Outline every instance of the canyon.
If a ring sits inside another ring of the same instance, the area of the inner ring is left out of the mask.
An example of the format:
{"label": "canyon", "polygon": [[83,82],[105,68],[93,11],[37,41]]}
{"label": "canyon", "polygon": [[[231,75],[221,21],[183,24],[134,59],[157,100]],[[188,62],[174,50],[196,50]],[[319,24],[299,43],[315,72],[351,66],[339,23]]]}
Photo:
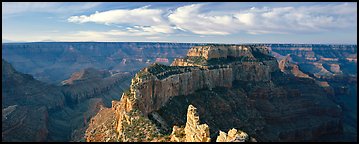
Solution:
{"label": "canyon", "polygon": [[[182,141],[174,135],[183,137],[184,127],[187,122],[189,105],[195,106],[199,116],[198,122],[208,125],[208,138],[212,141],[242,141],[240,136],[248,135],[250,141],[355,141],[357,125],[356,106],[356,61],[356,45],[318,45],[296,44],[263,44],[241,45],[166,43],[99,43],[95,42],[77,43],[25,43],[3,44],[3,136],[3,141],[172,141]],[[17,137],[11,133],[21,133]]]}
{"label": "canyon", "polygon": [[[102,75],[103,71],[92,69],[85,69],[79,72],[84,74],[78,79],[71,79],[73,83],[62,86],[50,85],[35,79],[30,75],[19,72],[14,69],[11,64],[2,59],[2,98],[3,122],[2,137],[4,141],[61,141],[78,140],[82,138],[87,125],[86,121],[89,121],[91,117],[95,115],[101,106],[111,105],[111,100],[118,96],[118,94],[129,87],[128,83],[131,77],[131,73],[117,73],[113,75]],[[18,133],[16,136],[12,133]]]}
{"label": "canyon", "polygon": [[[70,77],[73,73],[81,70],[87,68],[106,69],[112,71],[131,72],[136,71],[156,61],[157,58],[165,58],[170,62],[175,58],[183,56],[190,47],[201,44],[185,43],[161,43],[139,42],[36,42],[32,43],[2,43],[2,57],[13,65],[15,69],[19,70],[21,72],[33,75],[35,79],[48,83],[57,85],[61,85],[60,82]],[[170,64],[167,62],[162,62],[165,64]]]}

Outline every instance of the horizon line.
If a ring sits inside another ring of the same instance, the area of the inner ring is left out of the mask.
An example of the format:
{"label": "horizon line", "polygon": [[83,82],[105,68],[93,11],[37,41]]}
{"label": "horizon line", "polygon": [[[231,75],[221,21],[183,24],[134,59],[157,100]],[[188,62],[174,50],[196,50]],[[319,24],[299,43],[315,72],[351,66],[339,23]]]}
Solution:
{"label": "horizon line", "polygon": [[2,42],[2,44],[15,44],[34,43],[178,43],[197,44],[290,44],[309,45],[356,45],[358,44],[350,43],[293,43],[287,42],[289,43],[273,42],[249,42],[231,43],[212,42],[171,42],[157,41],[159,42],[153,41],[53,41],[45,42],[39,41],[36,41],[32,42]]}

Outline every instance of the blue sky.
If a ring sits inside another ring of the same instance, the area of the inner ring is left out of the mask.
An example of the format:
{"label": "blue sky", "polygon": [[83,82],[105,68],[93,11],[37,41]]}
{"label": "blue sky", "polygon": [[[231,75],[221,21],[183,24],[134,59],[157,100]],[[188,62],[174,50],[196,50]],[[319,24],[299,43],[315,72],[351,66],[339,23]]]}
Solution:
{"label": "blue sky", "polygon": [[269,3],[265,2],[256,3],[244,2],[227,2],[223,3],[213,2],[142,2],[132,3],[116,2],[96,3],[92,2],[86,3],[71,3],[67,2],[61,3],[26,3],[22,2],[16,3],[6,3],[2,2],[2,41],[20,41],[24,42],[43,41],[140,41],[167,42],[199,42],[222,43],[323,43],[346,44],[357,44],[357,3],[316,3],[312,2],[308,3],[278,2]]}

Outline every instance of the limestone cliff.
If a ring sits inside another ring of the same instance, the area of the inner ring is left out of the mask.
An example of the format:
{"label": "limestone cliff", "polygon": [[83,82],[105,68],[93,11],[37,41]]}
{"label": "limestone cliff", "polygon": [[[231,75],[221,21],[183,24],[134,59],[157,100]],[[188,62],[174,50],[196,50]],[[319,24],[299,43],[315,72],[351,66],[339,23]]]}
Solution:
{"label": "limestone cliff", "polygon": [[[230,130],[235,127],[245,131],[262,141],[298,141],[311,140],[326,134],[340,133],[341,129],[340,114],[342,110],[326,98],[322,88],[316,85],[312,79],[290,77],[280,71],[276,59],[268,55],[268,49],[264,47],[227,45],[207,45],[209,46],[194,47],[189,50],[187,57],[175,60],[170,66],[155,64],[141,70],[132,80],[129,91],[124,93],[120,101],[112,103],[116,123],[110,127],[116,131],[115,141],[208,141],[217,139],[213,136],[220,134],[218,141],[242,141],[248,140],[245,133],[238,130]],[[191,105],[187,111],[187,120],[183,121],[182,108],[192,103],[198,105],[200,114],[204,117],[206,124],[200,125],[198,116]],[[174,127],[170,137],[164,135],[172,125],[185,125],[185,127]],[[92,141],[93,133],[88,133],[88,141]],[[219,130],[229,131],[228,134],[218,133]],[[94,128],[91,132],[97,132]]]}
{"label": "limestone cliff", "polygon": [[204,46],[195,46],[190,49],[187,54],[187,56],[194,57],[202,57],[206,59],[206,60],[222,58],[233,57],[239,57],[246,56],[253,57],[253,51],[257,51],[259,52],[267,55],[269,52],[269,50],[265,48],[256,49],[252,49],[250,46],[240,45],[206,45]]}
{"label": "limestone cliff", "polygon": [[[182,95],[189,95],[201,89],[211,89],[217,87],[223,87],[232,88],[232,82],[236,80],[251,81],[270,81],[270,73],[279,69],[274,58],[267,56],[268,50],[262,47],[232,46],[211,46],[207,47],[193,47],[188,53],[188,58],[184,59],[187,63],[193,63],[190,55],[200,55],[200,59],[205,58],[208,64],[197,66],[188,66],[176,65],[176,61],[170,66],[155,64],[143,69],[133,78],[129,91],[123,94],[119,102],[113,101],[112,108],[116,116],[116,124],[113,126],[117,133],[117,140],[124,141],[148,141],[154,138],[161,139],[159,132],[151,122],[147,118],[148,114],[162,107],[172,97]],[[188,122],[184,131],[188,137],[187,141],[210,141],[209,134],[209,129],[204,124],[198,127],[198,133],[196,133],[190,128],[192,123],[198,123],[198,116],[188,117]],[[139,124],[134,122],[141,120],[143,125],[149,126],[141,129],[141,131],[145,131],[143,138],[135,137],[127,131],[130,129],[128,128]],[[93,135],[94,130],[88,130],[87,141],[100,141],[103,139],[97,139]],[[202,52],[208,53],[208,55],[195,54],[196,49],[200,48]],[[198,139],[194,135],[208,136],[208,138]],[[189,113],[194,113],[194,108],[190,107]],[[193,136],[191,140],[190,135]]]}
{"label": "limestone cliff", "polygon": [[263,47],[239,46],[200,46],[191,48],[187,54],[187,58],[181,59],[177,59],[169,66],[159,64],[155,64],[143,69],[132,79],[132,83],[130,87],[131,92],[139,104],[139,108],[144,115],[158,109],[162,106],[173,96],[188,95],[193,93],[201,89],[211,89],[217,87],[232,87],[232,82],[236,80],[245,81],[266,82],[270,81],[271,77],[270,73],[278,70],[278,64],[275,58],[268,56],[268,50]]}
{"label": "limestone cliff", "polygon": [[292,61],[290,56],[288,53],[288,55],[284,57],[284,58],[279,61],[279,69],[283,72],[287,74],[293,75],[297,77],[308,78],[312,78],[310,77],[306,74],[302,72],[299,68],[299,66],[291,62]]}

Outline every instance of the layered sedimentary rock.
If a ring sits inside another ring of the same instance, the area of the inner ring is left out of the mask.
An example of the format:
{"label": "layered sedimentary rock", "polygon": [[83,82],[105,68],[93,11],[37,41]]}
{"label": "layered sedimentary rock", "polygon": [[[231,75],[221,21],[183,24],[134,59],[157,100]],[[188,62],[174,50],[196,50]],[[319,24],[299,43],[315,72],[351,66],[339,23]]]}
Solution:
{"label": "layered sedimentary rock", "polygon": [[73,73],[69,79],[62,81],[62,85],[71,85],[79,81],[83,81],[89,79],[98,79],[105,78],[111,76],[110,72],[109,71],[101,70],[97,70],[93,68],[87,68],[77,72]]}
{"label": "layered sedimentary rock", "polygon": [[[248,49],[241,54],[230,55],[228,52],[230,45],[225,46],[217,45],[210,45],[206,47],[199,47],[191,49],[188,56],[182,59],[177,59],[169,66],[154,64],[142,70],[133,78],[129,91],[123,94],[119,103],[113,103],[118,118],[117,124],[113,126],[116,130],[120,141],[146,141],[147,136],[134,137],[126,128],[135,126],[136,119],[144,119],[149,123],[154,123],[159,130],[151,131],[157,134],[156,139],[161,139],[161,134],[166,133],[174,125],[187,125],[185,107],[191,104],[195,104],[202,119],[209,127],[209,136],[214,141],[220,130],[228,131],[234,127],[246,131],[249,135],[253,135],[259,141],[306,141],[313,140],[323,135],[340,133],[342,129],[342,124],[340,119],[341,109],[326,97],[324,90],[316,84],[312,79],[293,77],[280,72],[276,59],[268,55],[265,47],[241,46]],[[189,140],[184,136],[196,130],[189,131],[185,128],[174,127],[173,138],[162,137],[162,140],[184,141]],[[238,133],[240,140],[241,134],[232,130],[227,136],[222,135],[221,141],[227,140],[232,141]],[[206,128],[202,126],[194,135],[201,133],[201,136],[208,136]],[[208,141],[203,137],[199,137],[197,141]],[[150,131],[146,126],[142,131]]]}
{"label": "layered sedimentary rock", "polygon": [[[205,46],[201,47],[193,47],[188,53],[188,57],[184,59],[176,59],[172,64],[172,66],[167,66],[158,64],[154,64],[142,70],[132,79],[131,90],[132,93],[141,104],[139,105],[140,109],[145,115],[154,110],[158,109],[166,103],[170,98],[174,96],[191,94],[200,89],[211,89],[215,87],[232,87],[232,82],[236,80],[245,81],[266,82],[270,81],[271,77],[270,73],[279,70],[278,65],[275,59],[267,55],[268,51],[267,49],[263,48],[244,46]],[[212,60],[206,65],[188,67],[187,65],[199,65],[195,61],[191,61],[193,55],[200,57],[205,57]],[[186,64],[176,62],[178,61],[186,62]],[[219,50],[224,52],[218,55]],[[208,54],[204,52],[209,50]],[[219,58],[224,58],[224,60],[218,59]],[[226,52],[228,51],[235,51],[233,52]],[[200,54],[195,54],[196,52]]]}
{"label": "layered sedimentary rock", "polygon": [[279,62],[279,69],[283,72],[287,74],[289,74],[293,75],[297,77],[310,78],[309,76],[301,71],[300,72],[299,66],[291,62],[292,61],[290,55],[285,56],[283,59],[282,58]]}
{"label": "layered sedimentary rock", "polygon": [[155,125],[147,118],[143,116],[136,106],[135,102],[124,93],[120,101],[112,101],[112,108],[102,108],[96,116],[92,118],[88,128],[85,134],[85,138],[87,142],[99,142],[103,141],[110,142],[118,141],[125,142],[133,142],[140,141],[144,142],[149,141],[159,141],[167,139],[162,135],[161,135]]}
{"label": "layered sedimentary rock", "polygon": [[3,123],[3,141],[68,141],[72,140],[76,141],[80,141],[88,124],[88,120],[97,113],[100,105],[105,105],[107,100],[111,100],[121,92],[130,86],[124,82],[130,82],[130,73],[118,73],[110,75],[105,72],[101,72],[91,68],[84,70],[79,77],[75,77],[64,86],[57,86],[46,84],[35,79],[30,75],[19,72],[14,69],[11,64],[3,60],[2,63],[2,89]]}
{"label": "layered sedimentary rock", "polygon": [[[357,93],[356,82],[351,81],[357,78],[357,45],[323,45],[285,44],[267,44],[267,46],[272,49],[271,54],[280,60],[282,59],[281,55],[291,55],[292,59],[291,63],[299,66],[300,71],[306,73],[310,78],[315,79],[316,83],[325,89],[329,98],[333,100],[338,105],[343,108],[344,118],[344,136],[328,136],[332,139],[348,139],[356,140],[356,132],[352,133],[357,130],[357,125],[355,121],[357,121],[356,111],[357,107],[353,101],[356,101]],[[310,57],[314,58],[316,59],[307,59]],[[327,140],[328,138],[322,138]],[[350,141],[352,140],[345,140]]]}
{"label": "layered sedimentary rock", "polygon": [[269,52],[269,50],[264,48],[254,49],[251,48],[247,46],[241,45],[206,45],[204,46],[197,46],[193,47],[188,51],[187,56],[192,57],[202,57],[206,59],[206,60],[222,58],[233,57],[239,57],[246,56],[253,57],[253,51],[257,51],[264,54],[268,54]]}
{"label": "layered sedimentary rock", "polygon": [[[45,141],[47,138],[49,133],[48,128],[48,119],[49,115],[48,111],[63,108],[65,104],[64,100],[64,96],[59,89],[54,86],[45,84],[45,83],[35,80],[31,75],[21,73],[15,70],[10,63],[2,59],[2,108],[3,112],[2,123],[2,140],[8,142],[40,141]],[[44,91],[45,88],[48,91]]]}
{"label": "layered sedimentary rock", "polygon": [[66,101],[70,104],[76,104],[82,101],[90,98],[99,97],[103,97],[105,103],[108,107],[111,106],[111,100],[118,97],[118,93],[123,91],[128,88],[131,77],[131,74],[127,72],[120,72],[112,74],[107,70],[99,70],[92,68],[88,68],[77,72],[76,72],[68,79],[63,81],[62,86],[63,90],[62,90],[66,97]]}

